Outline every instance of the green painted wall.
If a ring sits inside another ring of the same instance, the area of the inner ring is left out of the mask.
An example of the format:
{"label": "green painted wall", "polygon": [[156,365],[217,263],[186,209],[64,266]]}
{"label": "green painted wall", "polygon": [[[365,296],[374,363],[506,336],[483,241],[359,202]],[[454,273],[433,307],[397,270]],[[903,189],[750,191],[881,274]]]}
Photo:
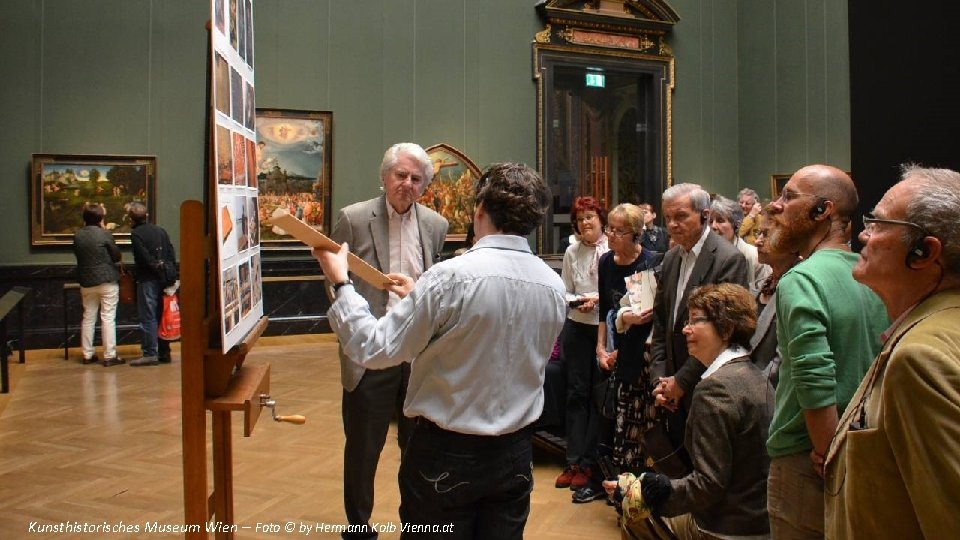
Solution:
{"label": "green painted wall", "polygon": [[791,173],[806,164],[825,163],[850,170],[850,152],[849,55],[846,0],[740,0],[738,4],[740,27],[738,48],[739,108],[739,137],[740,187],[754,187],[762,197],[770,197],[770,175]]}
{"label": "green painted wall", "polygon": [[156,221],[166,227],[174,237],[179,238],[179,205],[182,199],[202,197],[203,149],[204,141],[206,40],[204,26],[209,10],[200,1],[96,0],[77,1],[9,0],[0,3],[0,65],[6,75],[0,89],[0,178],[6,195],[0,199],[0,212],[4,217],[4,237],[0,265],[74,262],[70,249],[30,248],[28,182],[31,153],[145,154],[158,156],[158,201]]}
{"label": "green painted wall", "polygon": [[[535,87],[532,79],[531,41],[541,25],[531,0],[254,0],[257,106],[334,111],[334,209],[377,194],[379,161],[387,145],[409,139],[424,146],[444,141],[461,149],[481,165],[506,159],[535,164]],[[197,0],[6,0],[0,3],[0,67],[7,76],[0,88],[0,181],[6,190],[0,206],[6,227],[0,265],[73,263],[69,249],[36,249],[29,246],[28,172],[30,153],[154,154],[158,156],[158,222],[179,239],[179,204],[183,199],[202,198],[206,104],[206,2]],[[677,59],[673,111],[674,177],[680,181],[699,181],[710,190],[730,194],[746,184],[764,191],[770,172],[786,172],[812,160],[849,166],[849,122],[845,0],[670,0],[681,18],[670,39]]]}

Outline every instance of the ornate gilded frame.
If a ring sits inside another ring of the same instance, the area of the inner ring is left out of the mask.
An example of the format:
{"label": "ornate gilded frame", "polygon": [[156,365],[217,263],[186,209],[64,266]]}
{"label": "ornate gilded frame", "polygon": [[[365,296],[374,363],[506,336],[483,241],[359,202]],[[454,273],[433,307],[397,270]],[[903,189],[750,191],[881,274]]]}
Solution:
{"label": "ornate gilded frame", "polygon": [[[557,58],[582,63],[612,61],[625,65],[634,64],[659,67],[663,75],[660,91],[664,103],[660,117],[662,137],[660,141],[661,155],[661,187],[672,186],[672,95],[675,84],[675,57],[665,37],[679,18],[670,6],[661,0],[542,0],[536,6],[545,22],[543,30],[537,32],[533,44],[533,77],[536,82],[537,134],[537,166],[542,175],[547,175],[545,132],[547,123],[545,99],[546,88],[545,63]],[[538,250],[543,254],[546,224],[538,229],[537,238]]]}

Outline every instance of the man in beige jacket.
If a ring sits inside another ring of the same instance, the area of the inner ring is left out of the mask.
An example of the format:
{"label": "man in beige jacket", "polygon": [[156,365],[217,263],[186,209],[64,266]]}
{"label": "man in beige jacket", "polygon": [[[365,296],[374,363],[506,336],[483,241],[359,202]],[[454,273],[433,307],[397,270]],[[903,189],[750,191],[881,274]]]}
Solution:
{"label": "man in beige jacket", "polygon": [[859,237],[865,246],[853,271],[855,279],[874,290],[886,306],[892,325],[883,335],[884,345],[843,415],[826,457],[825,502],[826,538],[946,538],[959,533],[960,521],[956,498],[960,490],[960,324],[960,218],[960,174],[951,170],[905,167],[901,182],[892,187],[864,220],[865,229]]}

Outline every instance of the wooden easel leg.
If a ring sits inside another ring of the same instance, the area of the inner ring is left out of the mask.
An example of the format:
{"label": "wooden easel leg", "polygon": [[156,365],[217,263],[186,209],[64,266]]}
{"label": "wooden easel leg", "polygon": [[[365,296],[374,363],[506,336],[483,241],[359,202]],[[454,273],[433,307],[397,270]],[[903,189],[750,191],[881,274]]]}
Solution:
{"label": "wooden easel leg", "polygon": [[213,458],[214,492],[213,491],[215,520],[227,527],[219,527],[215,535],[216,540],[233,540],[234,535],[229,526],[234,524],[233,507],[232,454],[231,413],[227,411],[212,411],[212,428],[213,436],[212,440]]}

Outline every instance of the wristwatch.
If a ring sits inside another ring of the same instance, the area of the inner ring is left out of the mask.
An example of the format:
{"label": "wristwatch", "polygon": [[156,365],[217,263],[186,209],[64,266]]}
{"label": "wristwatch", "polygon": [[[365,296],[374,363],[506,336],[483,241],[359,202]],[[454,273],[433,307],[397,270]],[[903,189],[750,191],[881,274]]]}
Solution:
{"label": "wristwatch", "polygon": [[334,295],[336,295],[340,288],[347,285],[352,285],[354,284],[352,280],[348,278],[347,280],[333,284],[332,288]]}

